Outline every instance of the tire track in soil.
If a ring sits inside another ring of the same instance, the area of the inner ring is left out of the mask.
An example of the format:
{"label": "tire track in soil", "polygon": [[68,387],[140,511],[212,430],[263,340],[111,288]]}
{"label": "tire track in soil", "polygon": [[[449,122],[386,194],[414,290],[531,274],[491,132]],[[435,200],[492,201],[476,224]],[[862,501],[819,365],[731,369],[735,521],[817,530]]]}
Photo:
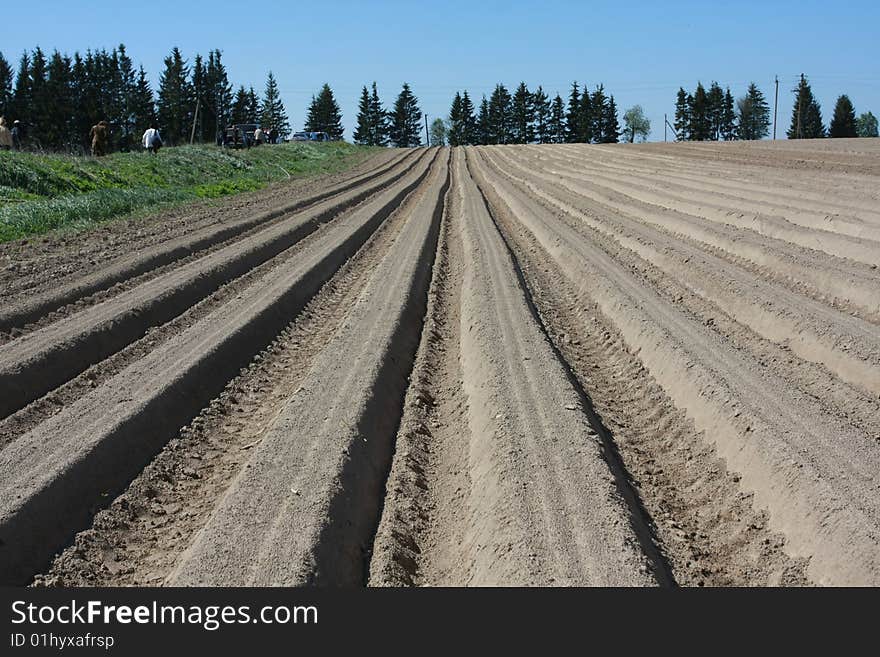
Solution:
{"label": "tire track in soil", "polygon": [[[530,303],[516,266],[465,164],[462,150],[455,185],[439,266],[457,278],[442,277],[432,299],[438,316],[428,320],[420,350],[421,368],[413,373],[418,384],[410,390],[371,568],[372,585],[416,584],[646,584],[654,580],[644,559],[648,553],[655,569],[664,567],[638,509],[624,502],[627,487],[603,430],[589,408],[579,410],[587,399],[546,337]],[[461,306],[437,309],[437,300],[448,294],[447,282],[461,294]],[[438,358],[446,361],[444,369],[425,371],[425,364]],[[454,405],[451,426],[437,408]],[[453,359],[442,342],[461,345]],[[443,322],[447,332],[436,345],[438,321]],[[450,269],[449,230],[458,232],[453,243]],[[460,323],[449,326],[448,317],[461,311]]]}
{"label": "tire track in soil", "polygon": [[784,532],[793,555],[810,557],[809,577],[818,583],[875,582],[880,555],[876,550],[877,510],[874,503],[876,446],[858,433],[835,424],[811,400],[771,373],[759,369],[688,314],[662,298],[641,280],[641,275],[565,225],[554,213],[537,207],[535,201],[520,190],[505,190],[517,216],[560,264],[570,281],[588,291],[620,330],[631,347],[679,407],[683,407],[742,478],[744,488],[754,491],[757,505],[769,507],[771,527]]}
{"label": "tire track in soil", "polygon": [[[770,370],[811,397],[814,403],[822,407],[823,413],[855,431],[870,436],[880,436],[880,403],[875,396],[844,381],[823,365],[797,356],[797,350],[786,343],[777,343],[762,337],[751,323],[743,323],[728,315],[711,300],[698,295],[681,281],[689,275],[687,269],[680,269],[686,276],[680,277],[659,268],[644,255],[640,243],[616,238],[613,228],[619,223],[615,214],[601,206],[586,206],[583,210],[573,211],[569,205],[571,194],[546,183],[539,188],[520,178],[512,177],[499,168],[492,157],[487,157],[494,170],[537,195],[542,205],[586,239],[596,243],[607,253],[641,274],[672,305],[685,308],[709,329],[754,359],[757,368]],[[841,315],[842,322],[853,321],[851,317]],[[849,349],[844,339],[841,343],[845,349]],[[714,275],[706,273],[707,280]],[[674,246],[663,253],[674,250]]]}
{"label": "tire track in soil", "polygon": [[739,476],[728,471],[714,449],[703,440],[683,411],[679,411],[637,359],[630,354],[624,342],[591,299],[576,292],[550,257],[522,225],[498,212],[499,225],[520,262],[533,299],[552,340],[570,366],[615,444],[641,501],[650,516],[663,553],[676,583],[682,586],[788,586],[808,584],[805,574],[806,560],[794,560],[785,552],[784,537],[767,529],[767,514],[753,509],[752,496],[739,490]]}

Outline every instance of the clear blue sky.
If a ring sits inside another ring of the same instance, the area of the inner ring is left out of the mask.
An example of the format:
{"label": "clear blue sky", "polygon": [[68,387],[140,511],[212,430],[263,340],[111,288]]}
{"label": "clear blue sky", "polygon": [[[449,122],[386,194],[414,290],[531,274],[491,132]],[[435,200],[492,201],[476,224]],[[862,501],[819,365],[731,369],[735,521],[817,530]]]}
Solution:
{"label": "clear blue sky", "polygon": [[155,87],[164,57],[176,44],[187,57],[221,48],[233,84],[253,85],[261,94],[269,68],[276,74],[294,128],[301,129],[308,101],[325,81],[330,83],[342,108],[346,135],[351,138],[361,86],[376,79],[382,99],[389,106],[405,80],[409,83],[429,117],[446,116],[454,91],[466,88],[476,101],[499,81],[513,88],[520,80],[566,98],[571,81],[605,84],[622,110],[639,102],[652,120],[652,139],[663,139],[663,113],[672,114],[676,90],[716,79],[738,96],[752,80],[760,85],[772,106],[774,74],[780,77],[779,135],[783,137],[790,118],[791,91],[800,72],[808,74],[828,124],[837,94],[849,93],[858,113],[869,109],[880,115],[880,3],[876,0],[814,0],[717,1],[543,2],[404,2],[375,0],[308,3],[219,1],[208,3],[157,0],[141,3],[91,1],[86,9],[71,1],[43,0],[38,6],[16,1],[5,6],[1,52],[15,65],[23,49],[82,51],[125,43],[132,58],[147,69]]}

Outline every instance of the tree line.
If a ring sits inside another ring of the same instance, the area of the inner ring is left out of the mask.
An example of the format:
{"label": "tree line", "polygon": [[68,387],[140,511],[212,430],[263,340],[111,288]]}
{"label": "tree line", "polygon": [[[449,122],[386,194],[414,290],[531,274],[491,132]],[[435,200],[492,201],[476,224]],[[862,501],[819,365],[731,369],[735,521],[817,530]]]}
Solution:
{"label": "tree line", "polygon": [[445,126],[435,122],[432,132],[439,141],[442,137],[452,146],[471,144],[617,143],[624,132],[620,127],[617,107],[613,94],[607,94],[601,83],[591,93],[584,84],[583,91],[577,82],[573,83],[566,104],[558,93],[551,99],[540,85],[531,92],[525,82],[521,82],[512,94],[503,83],[498,83],[488,98],[484,94],[477,110],[467,90],[455,93]]}
{"label": "tree line", "polygon": [[[686,92],[684,88],[679,88],[676,99],[673,128],[679,141],[759,140],[769,136],[772,119],[770,107],[763,93],[755,83],[750,83],[745,94],[734,101],[729,87],[724,90],[713,80],[708,90],[699,81],[693,93]],[[801,75],[798,85],[793,91],[795,97],[790,127],[787,132],[788,139],[835,137],[877,137],[877,119],[870,111],[856,118],[853,106],[847,95],[841,95],[837,100],[833,118],[827,130],[823,124],[821,108],[805,75]]]}
{"label": "tree line", "polygon": [[158,127],[166,143],[179,144],[192,140],[202,142],[215,140],[222,129],[230,123],[262,123],[283,133],[290,129],[275,77],[269,72],[263,96],[259,99],[253,88],[239,87],[234,93],[219,49],[211,50],[206,58],[196,53],[191,65],[176,46],[166,58],[156,94],[152,89],[143,66],[136,67],[122,44],[111,50],[101,49],[71,56],[55,51],[49,57],[38,47],[22,54],[16,72],[0,52],[0,113],[9,122],[19,120],[29,144],[34,147],[55,150],[81,151],[87,147],[90,127],[103,119],[111,125],[109,149],[126,151],[138,146],[144,129],[152,124]]}

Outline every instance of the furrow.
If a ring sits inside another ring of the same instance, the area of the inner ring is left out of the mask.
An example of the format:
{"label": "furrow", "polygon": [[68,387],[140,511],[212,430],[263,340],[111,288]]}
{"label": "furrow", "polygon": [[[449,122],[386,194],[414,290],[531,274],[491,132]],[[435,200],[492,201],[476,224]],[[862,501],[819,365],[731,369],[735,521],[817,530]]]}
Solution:
{"label": "furrow", "polygon": [[449,173],[445,152],[435,167],[418,204],[343,325],[326,348],[318,355],[299,389],[287,400],[265,437],[167,581],[173,585],[362,585],[366,580],[370,548],[381,511],[384,484],[394,447],[393,442],[422,324]]}
{"label": "furrow", "polygon": [[289,260],[240,295],[122,371],[92,393],[78,400],[0,451],[0,583],[20,585],[45,566],[50,556],[90,519],[103,497],[124,487],[180,427],[221,390],[225,384],[261,350],[268,345],[330,277],[363,244],[409,193],[420,187],[431,169],[425,160],[404,177],[402,187],[385,194],[328,226],[301,258]]}
{"label": "furrow", "polygon": [[731,468],[742,476],[742,486],[754,492],[757,505],[769,509],[771,527],[785,534],[794,557],[810,557],[809,576],[818,583],[843,584],[880,582],[880,515],[874,501],[880,452],[875,442],[830,420],[815,403],[772,374],[758,370],[750,360],[727,345],[703,325],[664,300],[631,271],[522,192],[501,187],[496,192],[577,287],[587,293],[622,334],[629,347],[677,405],[684,409]]}

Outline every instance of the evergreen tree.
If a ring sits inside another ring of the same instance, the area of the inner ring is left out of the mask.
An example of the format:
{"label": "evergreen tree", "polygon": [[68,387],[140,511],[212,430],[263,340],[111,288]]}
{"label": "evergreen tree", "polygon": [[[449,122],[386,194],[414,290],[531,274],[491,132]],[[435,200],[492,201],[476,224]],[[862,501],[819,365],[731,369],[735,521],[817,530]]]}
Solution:
{"label": "evergreen tree", "polygon": [[13,97],[12,93],[13,77],[13,68],[0,51],[0,116],[6,117],[7,121],[11,123],[12,103]]}
{"label": "evergreen tree", "polygon": [[491,130],[489,112],[489,104],[487,98],[483,95],[477,120],[477,132],[478,138],[476,143],[484,145],[490,144],[490,132]]}
{"label": "evergreen tree", "polygon": [[751,83],[748,88],[747,93],[737,101],[738,123],[738,134],[740,139],[747,140],[760,140],[768,135],[770,124],[770,109],[761,91],[755,83]]}
{"label": "evergreen tree", "polygon": [[795,100],[792,112],[792,123],[787,133],[788,139],[820,138],[825,136],[825,131],[822,120],[821,109],[818,102],[813,95],[811,88],[805,76],[802,73],[797,88],[793,90]]}
{"label": "evergreen tree", "polygon": [[165,68],[160,78],[157,107],[161,134],[166,142],[172,145],[186,143],[189,139],[188,129],[191,125],[194,108],[194,94],[192,86],[189,81],[189,69],[178,48],[174,47],[169,56],[164,59]]}
{"label": "evergreen tree", "polygon": [[45,91],[47,98],[51,100],[41,121],[40,132],[43,146],[47,148],[59,149],[63,148],[70,149],[77,140],[73,132],[72,117],[74,113],[73,99],[71,62],[69,58],[63,57],[56,49],[53,53],[49,62]]}
{"label": "evergreen tree", "polygon": [[543,144],[551,143],[551,131],[550,127],[551,107],[549,99],[547,95],[543,90],[542,86],[539,85],[533,96],[534,124],[534,129],[535,137],[538,143]]}
{"label": "evergreen tree", "polygon": [[341,140],[344,133],[340,110],[329,84],[324,83],[317,97],[313,97],[308,111],[305,129],[308,131],[325,132],[329,135],[331,140]]}
{"label": "evergreen tree", "polygon": [[24,124],[27,124],[31,106],[30,60],[30,57],[27,52],[23,52],[20,59],[15,80],[12,102],[13,109],[11,113],[14,119],[19,120]]}
{"label": "evergreen tree", "polygon": [[853,138],[857,137],[855,110],[848,96],[844,94],[837,99],[833,116],[829,129],[829,137],[836,138]]}
{"label": "evergreen tree", "polygon": [[878,137],[878,119],[869,111],[859,115],[856,121],[857,133],[859,137],[866,138],[874,138]]}
{"label": "evergreen tree", "polygon": [[391,116],[390,137],[392,144],[397,147],[413,147],[421,145],[420,135],[421,131],[422,112],[419,107],[417,98],[413,94],[408,83],[404,83],[402,89],[395,102]]}
{"label": "evergreen tree", "polygon": [[711,120],[709,112],[709,99],[706,91],[702,84],[698,82],[697,87],[693,95],[690,110],[690,124],[688,129],[689,139],[697,141],[705,141],[710,139],[712,134],[712,129]]}
{"label": "evergreen tree", "polygon": [[202,115],[204,122],[204,135],[215,141],[219,135],[231,121],[233,99],[232,90],[225,67],[222,61],[222,52],[218,49],[209,52],[205,75],[205,88],[202,97],[202,102],[206,110]]}
{"label": "evergreen tree", "polygon": [[506,144],[512,142],[512,97],[504,85],[499,83],[495,88],[489,99],[489,144]]}
{"label": "evergreen tree", "polygon": [[676,132],[678,141],[685,141],[689,139],[689,128],[691,123],[690,108],[692,103],[684,89],[680,87],[677,96],[675,111],[674,127]]}
{"label": "evergreen tree", "polygon": [[610,95],[603,116],[603,128],[602,132],[603,138],[601,143],[618,143],[621,132],[618,117],[618,113],[616,103],[613,95]]}
{"label": "evergreen tree", "polygon": [[528,144],[534,141],[534,113],[533,96],[526,86],[525,82],[521,82],[513,96],[511,107],[511,143]]}
{"label": "evergreen tree", "polygon": [[717,82],[713,81],[710,86],[707,96],[707,115],[710,127],[709,140],[715,141],[719,141],[721,138],[723,124],[724,102],[724,92]]}
{"label": "evergreen tree", "polygon": [[600,143],[605,143],[610,136],[606,134],[606,129],[610,125],[608,116],[610,112],[609,101],[604,91],[604,87],[601,83],[592,94],[590,100],[591,114],[590,118],[591,134],[591,142]]}
{"label": "evergreen tree", "polygon": [[462,111],[462,97],[460,92],[456,92],[450,110],[448,119],[449,127],[447,137],[450,147],[460,146],[466,143],[465,138],[465,130]]}
{"label": "evergreen tree", "polygon": [[549,125],[550,143],[564,143],[567,137],[564,104],[561,96],[557,93],[551,104]]}
{"label": "evergreen tree", "polygon": [[203,58],[200,54],[196,54],[193,63],[191,74],[192,78],[191,82],[193,97],[195,104],[193,108],[194,115],[193,119],[195,126],[195,131],[194,135],[197,143],[203,143],[205,140],[205,134],[203,117],[205,113],[205,108],[203,104],[206,91],[206,68],[203,62]]}
{"label": "evergreen tree", "polygon": [[[576,118],[576,137],[578,143],[592,143],[595,137],[595,122],[596,116],[592,98],[585,85],[580,101]],[[601,113],[602,107],[597,109]]]}
{"label": "evergreen tree", "polygon": [[372,116],[370,98],[366,85],[364,85],[358,107],[357,124],[353,136],[355,144],[363,145],[372,145],[373,135]]}
{"label": "evergreen tree", "polygon": [[[577,143],[581,140],[580,130],[582,113],[581,112],[581,98],[578,84],[575,80],[572,84],[569,96],[566,118],[566,137],[565,141],[568,143]],[[586,88],[583,93],[588,94]]]}
{"label": "evergreen tree", "polygon": [[260,104],[256,93],[252,85],[248,90],[247,94],[246,117],[247,118],[246,123],[253,124],[259,123],[261,112]]}
{"label": "evergreen tree", "polygon": [[372,82],[372,88],[370,100],[370,116],[372,135],[372,145],[379,146],[387,146],[389,139],[389,119],[388,114],[383,107],[379,98],[376,81]]}
{"label": "evergreen tree", "polygon": [[[282,135],[287,134],[290,130],[290,123],[282,101],[281,100],[277,82],[271,70],[268,74],[262,103],[261,104],[261,125],[267,129],[273,129],[278,133]],[[339,136],[334,136],[335,133],[328,131],[332,139],[337,139],[341,138],[342,126],[338,125]]]}
{"label": "evergreen tree", "polygon": [[736,118],[734,100],[729,87],[725,90],[721,120],[721,130],[720,128],[721,137],[726,141],[731,141],[736,139],[737,130],[736,123]]}
{"label": "evergreen tree", "polygon": [[147,79],[143,66],[140,66],[138,73],[137,80],[135,89],[132,94],[131,107],[133,123],[137,127],[144,130],[152,124],[157,124],[157,120],[155,104],[152,90]]}
{"label": "evergreen tree", "polygon": [[129,151],[138,146],[140,141],[140,135],[147,126],[138,124],[134,113],[138,83],[138,79],[133,62],[127,53],[124,44],[120,44],[117,49],[117,72],[115,76],[118,96],[117,109],[118,114],[114,118],[117,124],[116,144],[120,150]]}
{"label": "evergreen tree", "polygon": [[249,102],[248,93],[242,84],[236,92],[232,103],[231,114],[231,122],[234,124],[248,123],[248,108]]}
{"label": "evergreen tree", "polygon": [[477,129],[477,121],[474,112],[474,106],[466,90],[462,93],[461,108],[461,118],[464,129],[464,144],[476,144],[478,140]]}

